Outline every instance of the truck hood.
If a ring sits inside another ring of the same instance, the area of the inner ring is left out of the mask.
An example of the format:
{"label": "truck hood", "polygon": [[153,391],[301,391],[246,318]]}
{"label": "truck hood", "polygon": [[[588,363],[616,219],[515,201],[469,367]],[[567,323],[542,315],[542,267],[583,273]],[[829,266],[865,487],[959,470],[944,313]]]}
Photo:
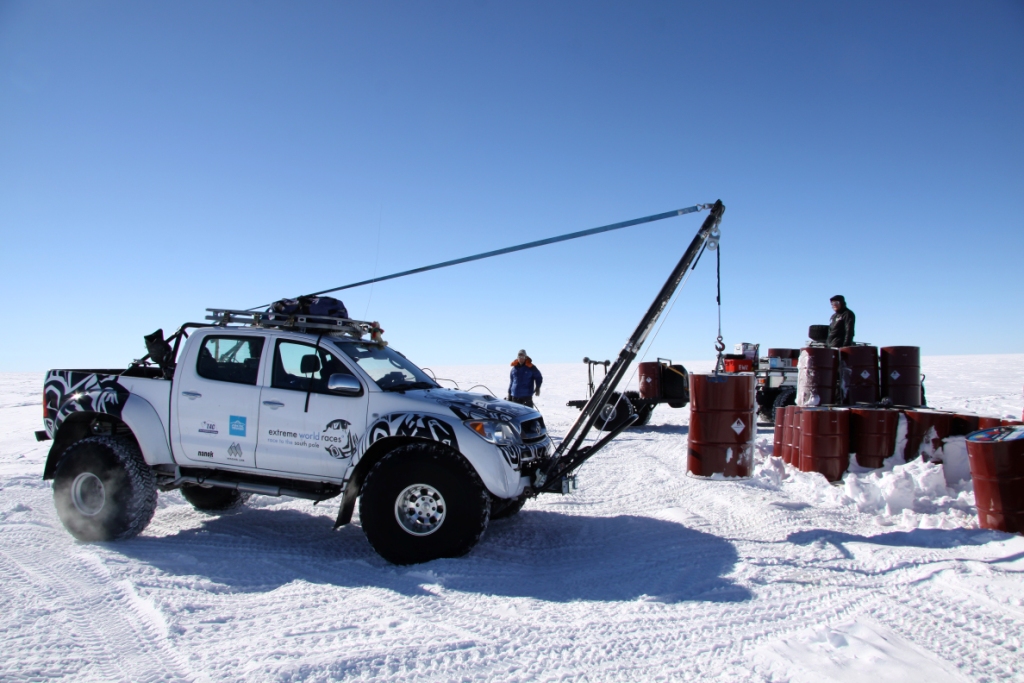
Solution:
{"label": "truck hood", "polygon": [[505,422],[520,421],[531,416],[540,416],[536,409],[483,394],[478,394],[443,388],[407,391],[405,395],[416,402],[422,409],[423,403],[434,403],[449,410],[461,420],[478,419],[500,420]]}

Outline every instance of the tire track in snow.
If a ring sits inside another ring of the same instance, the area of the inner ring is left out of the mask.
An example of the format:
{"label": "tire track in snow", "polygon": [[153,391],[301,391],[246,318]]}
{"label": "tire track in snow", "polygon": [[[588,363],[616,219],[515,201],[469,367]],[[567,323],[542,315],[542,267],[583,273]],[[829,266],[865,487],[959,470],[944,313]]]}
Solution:
{"label": "tire track in snow", "polygon": [[[160,624],[154,622],[154,615],[149,609],[140,609],[139,598],[129,582],[114,580],[101,561],[87,549],[75,546],[70,540],[40,546],[38,530],[7,527],[0,529],[0,565],[8,583],[4,590],[8,616],[5,642],[18,641],[29,645],[18,649],[21,657],[6,660],[13,666],[1,676],[6,680],[30,680],[37,676],[118,681],[184,681],[192,678],[167,642]],[[59,664],[51,661],[55,650],[61,652]],[[64,545],[63,553],[53,553],[54,547]],[[61,639],[60,643],[49,642],[54,636]],[[34,616],[27,624],[21,619]],[[39,604],[48,606],[41,613]],[[54,529],[51,534],[64,533]]]}
{"label": "tire track in snow", "polygon": [[883,591],[887,599],[881,602],[873,617],[907,639],[938,655],[942,653],[955,654],[955,660],[945,659],[972,679],[994,681],[1024,681],[1024,667],[1020,655],[1019,635],[1024,632],[1024,620],[993,612],[965,598],[950,601],[948,596],[925,583],[910,592],[889,588]]}

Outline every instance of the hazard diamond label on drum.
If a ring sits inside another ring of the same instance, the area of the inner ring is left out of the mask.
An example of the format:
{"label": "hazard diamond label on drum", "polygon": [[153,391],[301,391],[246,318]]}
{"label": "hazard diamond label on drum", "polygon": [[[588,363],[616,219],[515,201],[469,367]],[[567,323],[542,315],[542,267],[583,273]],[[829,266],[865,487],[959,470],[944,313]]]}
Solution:
{"label": "hazard diamond label on drum", "polygon": [[737,419],[731,426],[731,427],[735,432],[738,436],[745,428],[745,425],[743,421],[738,418]]}
{"label": "hazard diamond label on drum", "polygon": [[900,375],[898,371],[894,370],[890,375],[890,377],[894,380],[899,379]]}
{"label": "hazard diamond label on drum", "polygon": [[871,376],[869,372],[867,370],[863,370],[861,374],[862,378],[867,379]]}

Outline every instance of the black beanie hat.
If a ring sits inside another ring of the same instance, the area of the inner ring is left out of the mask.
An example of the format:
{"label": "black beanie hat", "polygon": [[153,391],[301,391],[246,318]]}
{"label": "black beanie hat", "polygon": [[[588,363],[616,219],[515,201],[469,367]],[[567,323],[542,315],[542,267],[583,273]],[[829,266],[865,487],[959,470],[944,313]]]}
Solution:
{"label": "black beanie hat", "polygon": [[831,296],[830,302],[834,302],[837,301],[845,305],[845,299],[843,295],[836,295],[832,297]]}

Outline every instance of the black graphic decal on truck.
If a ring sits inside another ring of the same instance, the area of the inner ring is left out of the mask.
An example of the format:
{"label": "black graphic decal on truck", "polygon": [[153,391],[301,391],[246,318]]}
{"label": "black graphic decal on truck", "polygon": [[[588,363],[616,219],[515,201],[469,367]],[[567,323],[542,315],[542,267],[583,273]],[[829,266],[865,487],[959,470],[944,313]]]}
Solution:
{"label": "black graphic decal on truck", "polygon": [[457,450],[458,446],[455,432],[452,426],[433,416],[414,413],[394,413],[381,417],[371,428],[369,434],[368,445],[372,444],[382,438],[393,436],[403,436],[433,440],[449,446]]}
{"label": "black graphic decal on truck", "polygon": [[45,413],[44,426],[52,437],[67,417],[76,412],[99,412],[119,417],[129,396],[128,390],[120,385],[116,375],[99,375],[94,373],[66,371],[51,371],[47,376],[44,386]]}
{"label": "black graphic decal on truck", "polygon": [[358,448],[359,441],[350,429],[351,423],[343,419],[336,419],[326,425],[321,435],[321,441],[327,444],[325,448],[328,454],[337,459],[343,459],[351,457],[355,454]]}

